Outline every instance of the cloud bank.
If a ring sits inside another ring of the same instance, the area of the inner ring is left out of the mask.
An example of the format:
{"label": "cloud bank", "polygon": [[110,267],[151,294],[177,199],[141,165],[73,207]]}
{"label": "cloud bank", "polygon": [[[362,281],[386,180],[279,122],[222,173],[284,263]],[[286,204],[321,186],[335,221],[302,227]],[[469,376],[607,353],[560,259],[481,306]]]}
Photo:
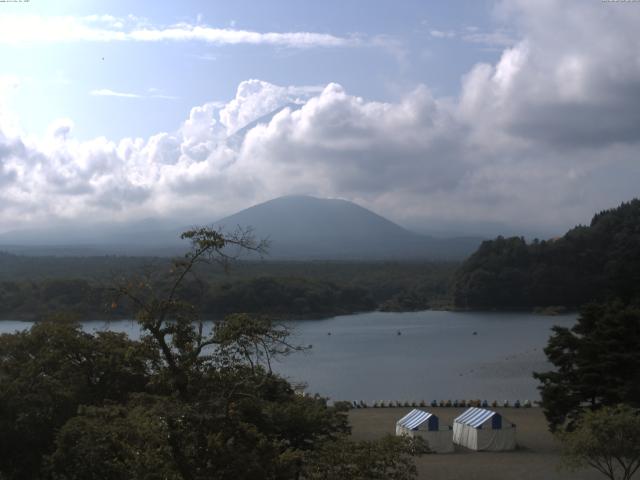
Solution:
{"label": "cloud bank", "polygon": [[465,225],[484,221],[554,233],[581,221],[587,221],[595,210],[611,207],[640,193],[640,131],[640,38],[636,34],[640,9],[625,5],[578,2],[523,1],[503,3],[496,12],[519,31],[519,43],[504,50],[497,64],[477,64],[463,77],[459,96],[454,99],[435,98],[426,86],[419,86],[395,104],[356,97],[335,83],[322,87],[286,87],[255,80],[240,83],[235,97],[226,103],[210,103],[195,107],[177,130],[143,138],[74,140],[71,122],[63,120],[53,126],[45,139],[0,130],[0,230],[16,229],[22,223],[74,219],[82,221],[142,218],[152,216],[206,217],[214,220],[237,209],[284,194],[311,194],[351,199],[408,225]]}

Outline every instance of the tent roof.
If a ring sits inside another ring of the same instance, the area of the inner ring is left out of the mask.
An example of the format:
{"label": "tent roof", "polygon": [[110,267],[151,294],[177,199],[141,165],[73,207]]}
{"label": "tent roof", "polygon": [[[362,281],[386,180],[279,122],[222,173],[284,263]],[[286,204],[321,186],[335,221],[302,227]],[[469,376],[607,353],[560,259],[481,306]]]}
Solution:
{"label": "tent roof", "polygon": [[417,409],[413,409],[413,410],[399,420],[398,420],[397,424],[406,428],[411,429],[416,428],[428,420],[434,414]]}
{"label": "tent roof", "polygon": [[480,426],[486,421],[495,415],[497,415],[497,412],[492,411],[480,408],[473,407],[468,409],[459,416],[454,420],[455,422],[470,426],[474,428],[478,428]]}

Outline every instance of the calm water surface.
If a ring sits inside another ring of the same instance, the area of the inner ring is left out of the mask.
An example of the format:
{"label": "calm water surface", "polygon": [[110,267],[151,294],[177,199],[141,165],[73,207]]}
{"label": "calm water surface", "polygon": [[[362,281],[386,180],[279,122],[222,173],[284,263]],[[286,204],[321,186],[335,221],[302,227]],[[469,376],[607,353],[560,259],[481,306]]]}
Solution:
{"label": "calm water surface", "polygon": [[[291,355],[273,366],[276,370],[293,381],[306,381],[309,392],[317,392],[336,400],[417,400],[477,398],[491,400],[538,399],[537,383],[531,376],[532,371],[550,369],[542,350],[546,344],[553,325],[571,326],[575,323],[576,315],[553,317],[520,313],[495,313],[426,311],[406,313],[389,313],[377,312],[335,317],[322,320],[287,322],[295,329],[292,340],[301,345],[313,345],[310,351]],[[83,327],[90,332],[107,329],[126,332],[135,339],[140,333],[137,323],[129,321],[85,322]],[[0,334],[30,327],[26,322],[1,321]]]}

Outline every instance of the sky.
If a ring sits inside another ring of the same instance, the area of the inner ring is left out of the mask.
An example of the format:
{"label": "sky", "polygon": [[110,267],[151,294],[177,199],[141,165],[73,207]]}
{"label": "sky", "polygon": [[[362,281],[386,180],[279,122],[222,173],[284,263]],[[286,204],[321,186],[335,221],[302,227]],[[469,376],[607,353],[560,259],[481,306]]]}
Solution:
{"label": "sky", "polygon": [[640,64],[640,3],[593,0],[461,0],[445,2],[418,0],[262,1],[110,2],[32,0],[28,2],[0,2],[0,232],[37,226],[139,221],[148,217],[184,221],[213,221],[238,210],[281,195],[302,194],[351,200],[418,231],[491,235],[517,233],[552,237],[579,223],[588,223],[594,213],[638,196],[640,181]]}

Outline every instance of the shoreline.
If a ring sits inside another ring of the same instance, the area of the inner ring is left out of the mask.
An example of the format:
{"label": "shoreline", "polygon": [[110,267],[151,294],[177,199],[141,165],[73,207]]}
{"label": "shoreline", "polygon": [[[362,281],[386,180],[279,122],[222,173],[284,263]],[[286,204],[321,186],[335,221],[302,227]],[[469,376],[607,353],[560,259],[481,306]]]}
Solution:
{"label": "shoreline", "polygon": [[[251,315],[268,317],[276,321],[309,321],[324,320],[342,316],[346,316],[375,313],[416,313],[433,311],[440,312],[470,313],[535,314],[547,317],[559,317],[578,314],[580,310],[562,307],[560,311],[557,307],[540,307],[517,309],[512,308],[504,309],[499,308],[483,309],[472,309],[452,306],[421,309],[399,310],[386,310],[378,308],[371,310],[345,311],[334,312],[327,314],[287,314],[262,314],[256,313]],[[0,322],[9,321],[36,323],[45,320],[37,315],[27,315],[21,314],[13,315],[0,315]],[[110,316],[106,315],[91,315],[77,321],[82,322],[105,321],[116,321],[131,320],[133,315]],[[206,322],[220,320],[230,314],[211,316],[201,319]],[[72,316],[74,312],[67,312]]]}

